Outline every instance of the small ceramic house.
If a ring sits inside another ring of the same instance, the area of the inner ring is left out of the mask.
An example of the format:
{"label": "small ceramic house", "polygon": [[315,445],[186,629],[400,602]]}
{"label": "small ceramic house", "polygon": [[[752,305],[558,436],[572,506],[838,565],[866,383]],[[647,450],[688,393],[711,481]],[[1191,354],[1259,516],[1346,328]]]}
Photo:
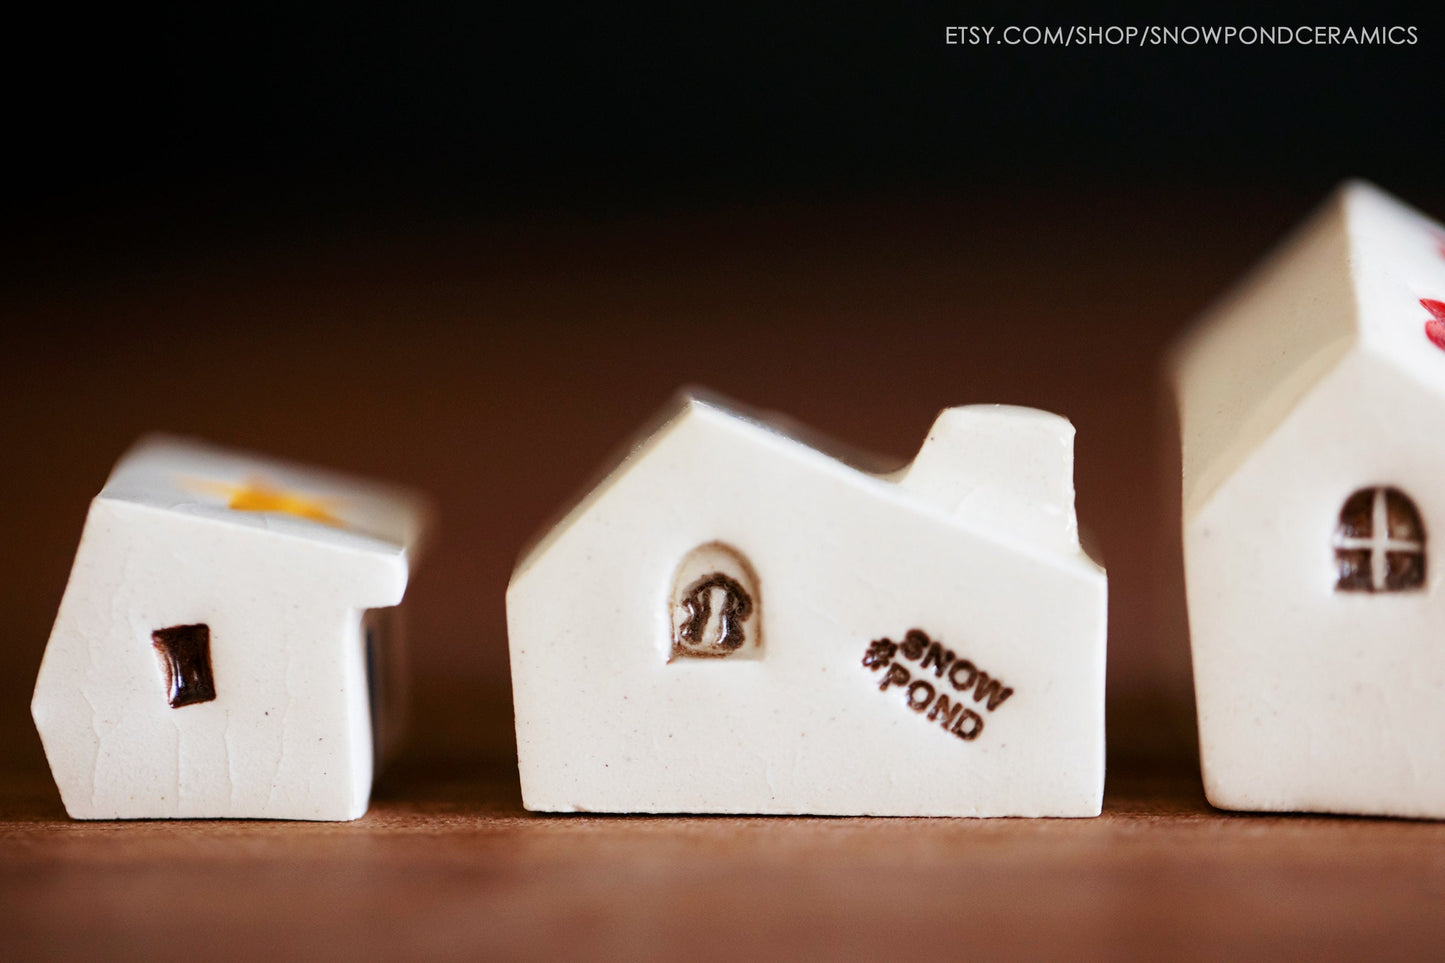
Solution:
{"label": "small ceramic house", "polygon": [[1174,358],[1183,453],[1183,526],[1189,611],[1205,786],[1210,800],[1219,807],[1445,817],[1445,560],[1438,552],[1445,521],[1445,230],[1367,184],[1345,185],[1322,210],[1202,321]]}
{"label": "small ceramic house", "polygon": [[1105,574],[1078,547],[1072,482],[1072,426],[1061,417],[1029,409],[983,406],[943,411],[912,466],[887,476],[854,468],[771,424],[686,395],[607,477],[518,563],[507,599],[521,782],[527,808],[552,811],[1087,816],[1100,812],[1104,770]]}
{"label": "small ceramic house", "polygon": [[123,458],[91,505],[78,552],[38,677],[32,711],[66,808],[73,818],[236,817],[343,820],[359,817],[367,808],[375,754],[384,747],[394,678],[383,671],[397,659],[393,609],[402,599],[421,521],[419,501],[397,490],[181,440],[156,437],[144,440]]}

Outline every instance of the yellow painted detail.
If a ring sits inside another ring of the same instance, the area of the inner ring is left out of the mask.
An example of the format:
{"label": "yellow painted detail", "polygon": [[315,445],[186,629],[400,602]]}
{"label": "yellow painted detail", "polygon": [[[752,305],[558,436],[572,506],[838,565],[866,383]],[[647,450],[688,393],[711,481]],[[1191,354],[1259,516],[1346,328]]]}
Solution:
{"label": "yellow painted detail", "polygon": [[336,499],[320,498],[302,493],[279,489],[259,480],[252,480],[239,485],[207,481],[195,481],[191,487],[226,498],[228,508],[239,511],[283,513],[333,526],[344,527],[345,523],[330,512],[328,506]]}

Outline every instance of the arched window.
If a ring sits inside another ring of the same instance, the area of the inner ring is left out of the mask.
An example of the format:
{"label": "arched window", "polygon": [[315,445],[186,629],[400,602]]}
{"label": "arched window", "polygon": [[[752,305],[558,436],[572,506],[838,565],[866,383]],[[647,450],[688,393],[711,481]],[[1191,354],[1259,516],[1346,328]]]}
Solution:
{"label": "arched window", "polygon": [[761,657],[762,635],[758,578],[745,556],[735,548],[720,542],[710,542],[697,547],[685,556],[675,572],[671,596],[672,632],[669,662],[679,658],[715,658],[756,659]]}
{"label": "arched window", "polygon": [[1356,592],[1390,592],[1423,588],[1426,574],[1426,534],[1416,507],[1410,498],[1395,487],[1371,487],[1358,490],[1347,499],[1341,513],[1334,541],[1338,575],[1336,590]]}

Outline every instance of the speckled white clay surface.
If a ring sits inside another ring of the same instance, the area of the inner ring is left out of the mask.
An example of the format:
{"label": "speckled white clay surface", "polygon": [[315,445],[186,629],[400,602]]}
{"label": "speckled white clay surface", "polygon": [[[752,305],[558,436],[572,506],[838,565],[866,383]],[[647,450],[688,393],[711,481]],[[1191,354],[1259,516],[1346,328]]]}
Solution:
{"label": "speckled white clay surface", "polygon": [[[418,500],[398,490],[174,438],[144,439],[122,459],[89,510],[79,549],[37,680],[32,711],[67,811],[75,818],[241,817],[340,820],[358,818],[367,807],[373,768],[373,731],[369,704],[366,626],[385,624],[388,613],[366,612],[400,603],[423,516]],[[207,627],[213,698],[172,707],[173,689],[155,632],[200,625]],[[259,505],[272,501],[286,510],[238,510],[227,507],[248,491]]]}
{"label": "speckled white clay surface", "polygon": [[1445,817],[1445,562],[1437,552],[1445,530],[1445,328],[1445,230],[1368,184],[1348,183],[1306,224],[1202,321],[1173,358],[1183,447],[1183,525],[1190,622],[1205,786],[1211,803],[1227,809]]}
{"label": "speckled white clay surface", "polygon": [[983,405],[942,412],[912,467],[886,477],[858,470],[763,422],[686,395],[604,480],[520,561],[508,590],[508,616],[522,792],[528,809],[554,811],[1001,816],[1092,816],[1100,812],[1104,773],[1105,573],[1078,548],[1073,504],[1071,424],[1059,417],[1030,409]]}

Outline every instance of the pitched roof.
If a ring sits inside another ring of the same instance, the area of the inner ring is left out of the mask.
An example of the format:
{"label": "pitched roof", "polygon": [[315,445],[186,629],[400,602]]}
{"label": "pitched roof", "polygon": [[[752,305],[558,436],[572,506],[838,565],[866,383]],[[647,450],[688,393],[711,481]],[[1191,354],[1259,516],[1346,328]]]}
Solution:
{"label": "pitched roof", "polygon": [[221,523],[261,528],[281,536],[302,539],[336,549],[389,556],[416,552],[427,515],[421,497],[405,490],[337,473],[228,449],[192,439],[156,434],[143,437],[118,462],[97,499],[201,517]]}
{"label": "pitched roof", "polygon": [[1365,350],[1445,397],[1445,352],[1432,343],[1425,327],[1431,316],[1421,300],[1445,300],[1445,228],[1372,185],[1353,180],[1341,186],[1318,211],[1198,321],[1176,347],[1171,366],[1181,411],[1185,512],[1191,515],[1230,477],[1309,392],[1352,351]]}
{"label": "pitched roof", "polygon": [[752,413],[714,395],[685,390],[625,448],[596,482],[523,553],[512,576],[515,582],[575,521],[587,513],[603,494],[682,425],[699,420],[733,439],[773,446],[826,472],[847,471],[856,483],[905,510],[932,512],[942,520],[1025,551],[1079,555],[1072,475],[1074,427],[1063,417],[1032,409],[985,405],[947,409],[939,415],[913,464],[892,472],[872,471],[878,460],[831,441],[785,417]]}

